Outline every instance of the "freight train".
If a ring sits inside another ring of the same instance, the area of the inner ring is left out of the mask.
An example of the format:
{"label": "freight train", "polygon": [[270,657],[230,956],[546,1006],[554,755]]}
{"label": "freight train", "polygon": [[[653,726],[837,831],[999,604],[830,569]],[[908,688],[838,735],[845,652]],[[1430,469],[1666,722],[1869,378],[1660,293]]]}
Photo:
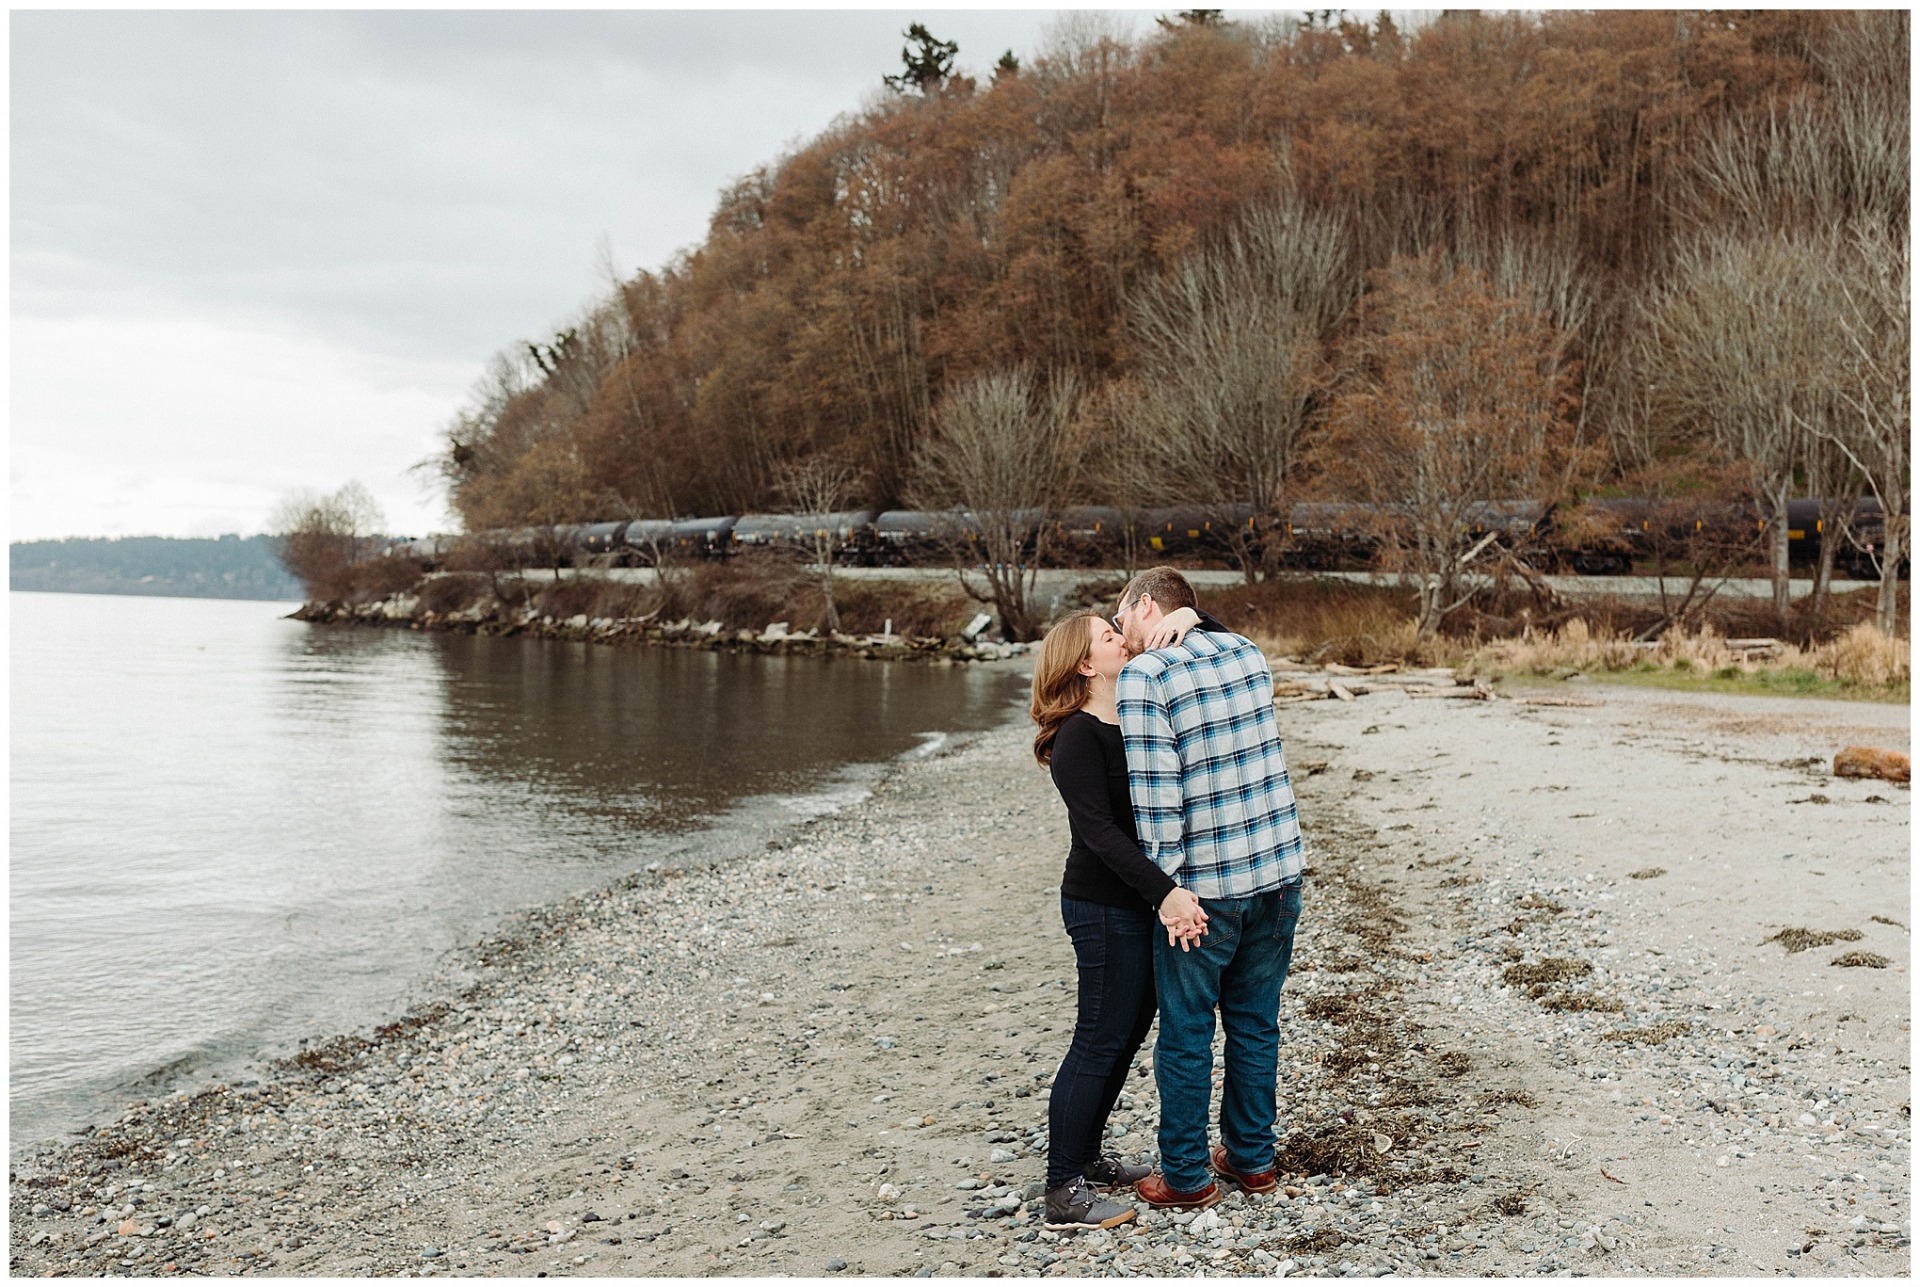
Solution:
{"label": "freight train", "polygon": [[[460,548],[485,551],[502,564],[532,567],[633,567],[723,559],[756,550],[811,556],[826,542],[836,563],[848,566],[907,566],[940,564],[970,547],[983,549],[980,518],[969,510],[859,510],[820,514],[756,514],[675,519],[642,519],[515,529],[397,541],[386,552],[438,569]],[[1040,558],[1052,566],[1116,567],[1131,548],[1137,562],[1171,559],[1234,561],[1272,554],[1279,566],[1309,570],[1361,569],[1372,565],[1397,516],[1393,507],[1323,501],[1292,504],[1278,521],[1256,515],[1251,506],[1179,506],[1133,510],[1089,505],[1015,516],[1046,536]],[[1750,505],[1709,502],[1683,508],[1645,498],[1593,499],[1573,507],[1529,499],[1477,504],[1463,515],[1463,538],[1487,538],[1543,571],[1597,575],[1626,574],[1659,551],[1684,556],[1689,542],[1754,543],[1766,525]],[[1881,507],[1868,497],[1857,503],[1847,546],[1835,561],[1840,574],[1877,580],[1882,536]],[[1789,560],[1802,566],[1818,560],[1823,503],[1809,498],[1789,502]]]}

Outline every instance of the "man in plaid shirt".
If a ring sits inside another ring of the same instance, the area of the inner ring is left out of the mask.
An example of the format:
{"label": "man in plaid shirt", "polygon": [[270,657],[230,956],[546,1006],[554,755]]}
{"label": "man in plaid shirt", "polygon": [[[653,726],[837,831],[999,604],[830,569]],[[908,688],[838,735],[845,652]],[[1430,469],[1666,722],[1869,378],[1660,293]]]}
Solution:
{"label": "man in plaid shirt", "polygon": [[[1136,1191],[1153,1206],[1195,1209],[1213,1205],[1224,1195],[1208,1170],[1252,1193],[1276,1188],[1275,1137],[1279,1002],[1302,900],[1303,852],[1296,807],[1274,714],[1271,668],[1255,644],[1230,632],[1193,631],[1174,647],[1144,653],[1145,641],[1164,614],[1196,604],[1191,586],[1177,570],[1162,567],[1142,572],[1127,585],[1114,620],[1135,656],[1117,679],[1118,708],[1139,842],[1146,855],[1200,900],[1204,916],[1192,922],[1167,921],[1167,942],[1154,945],[1160,1009],[1154,1071],[1162,1102],[1159,1135],[1161,1171],[1140,1182]],[[1219,1146],[1208,1149],[1208,1122],[1215,1009],[1226,1033]]]}

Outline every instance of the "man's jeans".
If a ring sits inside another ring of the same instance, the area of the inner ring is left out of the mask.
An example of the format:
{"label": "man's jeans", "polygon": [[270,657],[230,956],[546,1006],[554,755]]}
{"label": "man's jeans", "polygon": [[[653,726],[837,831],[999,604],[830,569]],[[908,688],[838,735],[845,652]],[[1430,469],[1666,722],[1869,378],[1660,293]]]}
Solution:
{"label": "man's jeans", "polygon": [[1162,1172],[1169,1187],[1180,1192],[1200,1191],[1208,1184],[1208,1129],[1215,1008],[1219,1010],[1226,1040],[1220,1126],[1229,1164],[1246,1174],[1274,1167],[1279,996],[1289,967],[1296,925],[1302,906],[1302,882],[1242,899],[1200,900],[1209,918],[1206,936],[1188,952],[1167,944],[1164,930],[1154,937],[1154,966],[1160,1009],[1154,1071],[1161,1099],[1159,1139]]}

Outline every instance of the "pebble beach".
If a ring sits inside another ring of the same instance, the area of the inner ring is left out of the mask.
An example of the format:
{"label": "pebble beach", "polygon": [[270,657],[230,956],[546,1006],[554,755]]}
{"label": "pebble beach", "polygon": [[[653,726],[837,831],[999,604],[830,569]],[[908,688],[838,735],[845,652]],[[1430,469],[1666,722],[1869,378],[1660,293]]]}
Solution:
{"label": "pebble beach", "polygon": [[[1057,912],[1065,816],[1020,724],[950,739],[938,754],[897,764],[865,800],[799,825],[767,847],[632,877],[524,915],[452,957],[412,1011],[382,1028],[317,1040],[253,1078],[138,1104],[74,1143],[13,1159],[10,1266],[14,1274],[883,1276],[1894,1275],[1911,1271],[1909,795],[1904,785],[1830,778],[1825,769],[1844,744],[1909,748],[1906,706],[1710,697],[1594,684],[1556,684],[1545,703],[1419,701],[1393,691],[1281,710],[1310,852],[1306,906],[1282,1013],[1281,1191],[1091,1234],[1051,1234],[1038,1221],[1048,1085],[1073,1023],[1073,960]],[[1157,1111],[1149,1044],[1115,1116],[1113,1149],[1150,1155]]]}

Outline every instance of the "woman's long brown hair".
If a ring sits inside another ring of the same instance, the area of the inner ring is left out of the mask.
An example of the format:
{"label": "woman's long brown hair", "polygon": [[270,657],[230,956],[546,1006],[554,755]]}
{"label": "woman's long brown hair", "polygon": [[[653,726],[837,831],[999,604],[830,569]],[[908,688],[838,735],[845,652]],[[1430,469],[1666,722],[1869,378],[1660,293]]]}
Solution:
{"label": "woman's long brown hair", "polygon": [[1033,675],[1030,715],[1037,727],[1034,743],[1034,756],[1043,766],[1050,763],[1052,746],[1061,724],[1067,717],[1084,706],[1091,693],[1091,680],[1077,670],[1089,657],[1094,624],[1102,620],[1097,613],[1083,612],[1060,621],[1047,632],[1041,644]]}

